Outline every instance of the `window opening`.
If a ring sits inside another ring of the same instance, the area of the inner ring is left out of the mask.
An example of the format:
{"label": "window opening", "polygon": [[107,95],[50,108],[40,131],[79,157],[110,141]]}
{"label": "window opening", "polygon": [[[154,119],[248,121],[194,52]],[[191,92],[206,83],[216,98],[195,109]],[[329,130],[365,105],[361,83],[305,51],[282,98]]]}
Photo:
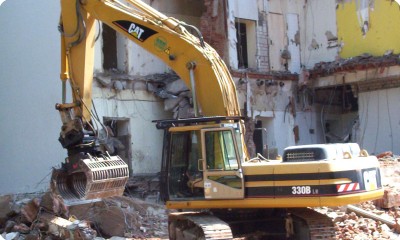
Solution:
{"label": "window opening", "polygon": [[206,149],[207,169],[214,170],[226,170],[224,171],[236,170],[238,169],[238,165],[236,153],[234,145],[234,137],[231,131],[225,130],[226,131],[205,132],[206,144]]}
{"label": "window opening", "polygon": [[103,56],[103,69],[107,70],[116,69],[117,69],[117,45],[116,40],[117,38],[116,31],[107,25],[106,24],[102,24],[102,34],[103,44],[102,48]]}
{"label": "window opening", "polygon": [[246,23],[237,22],[235,23],[237,42],[237,46],[238,64],[238,68],[248,68],[247,41],[247,34]]}
{"label": "window opening", "polygon": [[202,173],[198,168],[198,161],[201,157],[200,138],[200,131],[191,131],[189,132],[180,132],[172,134],[170,154],[169,179],[169,191],[171,198],[188,198],[203,197],[204,195],[202,184],[203,177]]}

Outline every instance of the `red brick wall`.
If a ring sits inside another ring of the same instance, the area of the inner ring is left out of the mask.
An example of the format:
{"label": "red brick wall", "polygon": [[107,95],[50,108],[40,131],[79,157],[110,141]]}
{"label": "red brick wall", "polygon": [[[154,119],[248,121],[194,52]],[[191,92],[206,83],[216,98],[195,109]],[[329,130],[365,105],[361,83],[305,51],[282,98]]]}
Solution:
{"label": "red brick wall", "polygon": [[384,89],[395,88],[400,87],[400,79],[397,75],[396,77],[391,77],[383,78],[375,80],[370,80],[359,82],[357,84],[358,90],[359,92],[363,92],[374,91]]}
{"label": "red brick wall", "polygon": [[[204,40],[214,48],[219,53],[221,57],[227,56],[226,51],[227,38],[226,23],[227,19],[226,12],[226,7],[225,0],[204,0],[204,3],[206,7],[206,11],[203,14],[200,20],[200,31],[202,32]],[[217,12],[213,17],[213,12]],[[214,1],[216,1],[217,4],[214,4]]]}

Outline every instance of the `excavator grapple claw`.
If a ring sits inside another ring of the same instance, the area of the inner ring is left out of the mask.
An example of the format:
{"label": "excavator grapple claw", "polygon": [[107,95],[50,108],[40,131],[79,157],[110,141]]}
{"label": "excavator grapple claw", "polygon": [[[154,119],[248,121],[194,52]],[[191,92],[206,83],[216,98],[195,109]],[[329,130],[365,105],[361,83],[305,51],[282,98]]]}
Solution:
{"label": "excavator grapple claw", "polygon": [[111,157],[99,158],[92,158],[84,159],[79,162],[80,171],[69,174],[63,169],[54,169],[52,173],[51,184],[51,191],[61,196],[64,200],[69,201],[88,200],[122,195],[129,177],[129,172],[128,165],[118,156],[109,156]]}

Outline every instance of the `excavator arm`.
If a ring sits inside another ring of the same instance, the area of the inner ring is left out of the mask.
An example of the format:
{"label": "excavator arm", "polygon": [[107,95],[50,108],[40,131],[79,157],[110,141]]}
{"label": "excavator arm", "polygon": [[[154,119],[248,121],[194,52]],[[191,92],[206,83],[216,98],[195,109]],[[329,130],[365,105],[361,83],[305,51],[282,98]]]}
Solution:
{"label": "excavator arm", "polygon": [[225,64],[213,48],[203,41],[200,32],[195,30],[198,36],[193,35],[187,30],[196,28],[166,16],[138,0],[127,0],[125,5],[122,1],[110,0],[88,0],[82,1],[61,0],[62,11],[60,27],[62,31],[62,55],[61,77],[63,81],[70,79],[74,92],[74,102],[82,102],[88,107],[76,109],[77,115],[90,120],[89,112],[91,99],[91,90],[93,75],[93,67],[95,32],[95,20],[101,21],[159,58],[175,71],[190,88],[196,88],[196,96],[198,104],[198,114],[206,116],[235,116],[239,115],[237,96],[235,92],[235,86]]}
{"label": "excavator arm", "polygon": [[[61,57],[62,103],[55,106],[59,110],[63,124],[59,140],[64,148],[68,150],[68,157],[60,170],[53,171],[52,182],[52,189],[58,192],[66,199],[90,199],[117,195],[121,195],[128,178],[128,166],[117,156],[111,156],[99,147],[99,138],[94,122],[99,120],[92,108],[92,88],[94,61],[94,52],[96,33],[96,20],[106,24],[129,39],[159,58],[175,71],[192,91],[194,104],[195,116],[238,116],[240,111],[234,83],[226,66],[214,49],[204,42],[200,33],[196,28],[162,14],[139,0],[61,0],[61,14],[59,28],[61,35]],[[72,96],[72,103],[66,103],[66,86],[68,82],[71,86]],[[196,34],[191,34],[189,30]]]}

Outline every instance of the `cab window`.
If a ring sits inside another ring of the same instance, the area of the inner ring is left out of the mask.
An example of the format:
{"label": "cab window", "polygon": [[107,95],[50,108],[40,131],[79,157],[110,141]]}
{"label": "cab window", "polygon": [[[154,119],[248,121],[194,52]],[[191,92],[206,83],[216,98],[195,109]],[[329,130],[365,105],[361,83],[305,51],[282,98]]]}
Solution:
{"label": "cab window", "polygon": [[231,131],[227,130],[221,131],[208,131],[205,133],[206,149],[206,157],[207,169],[212,170],[226,170],[224,171],[237,170],[238,168],[237,157],[236,155],[234,137]]}

